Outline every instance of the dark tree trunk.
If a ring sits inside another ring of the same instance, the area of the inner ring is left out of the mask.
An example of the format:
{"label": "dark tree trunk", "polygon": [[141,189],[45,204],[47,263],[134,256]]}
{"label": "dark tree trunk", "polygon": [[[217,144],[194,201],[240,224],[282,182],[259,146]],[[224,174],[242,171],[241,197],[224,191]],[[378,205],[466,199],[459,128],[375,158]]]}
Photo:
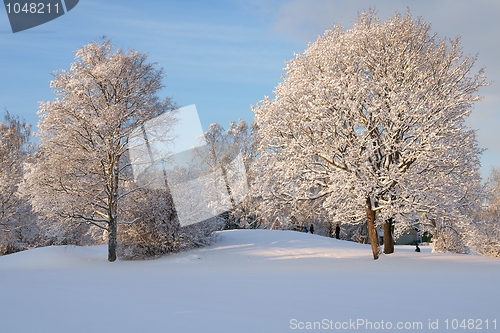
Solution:
{"label": "dark tree trunk", "polygon": [[117,227],[116,220],[113,219],[113,221],[110,221],[109,224],[108,245],[108,261],[113,262],[115,261],[117,257],[116,253],[117,247]]}
{"label": "dark tree trunk", "polygon": [[437,239],[438,234],[437,233],[437,225],[435,219],[430,219],[430,221],[433,227],[433,233]]}
{"label": "dark tree trunk", "polygon": [[232,208],[233,210],[236,206],[235,201],[233,195],[233,193],[228,180],[227,173],[226,169],[224,165],[221,165],[221,169],[227,192],[229,196]]}
{"label": "dark tree trunk", "polygon": [[384,246],[384,252],[385,254],[389,254],[394,253],[394,240],[392,230],[393,223],[393,219],[391,218],[384,222],[384,234],[383,238]]}
{"label": "dark tree trunk", "polygon": [[232,210],[233,212],[236,206],[231,187],[228,180],[226,166],[222,164],[221,163],[221,168],[223,179],[225,183],[226,189],[230,199],[231,205],[231,209],[230,211],[226,211],[223,215],[226,221],[225,225],[225,229],[227,230],[236,228],[236,225],[233,220],[231,212]]}
{"label": "dark tree trunk", "polygon": [[379,257],[379,247],[378,234],[376,229],[375,222],[376,213],[372,208],[371,199],[368,197],[366,200],[367,225],[370,242],[372,249],[374,260],[377,260]]}
{"label": "dark tree trunk", "polygon": [[117,206],[118,194],[119,176],[117,167],[118,163],[112,163],[112,173],[109,188],[112,190],[108,194],[108,214],[109,218],[108,229],[108,261],[113,262],[117,259],[117,237],[118,211]]}

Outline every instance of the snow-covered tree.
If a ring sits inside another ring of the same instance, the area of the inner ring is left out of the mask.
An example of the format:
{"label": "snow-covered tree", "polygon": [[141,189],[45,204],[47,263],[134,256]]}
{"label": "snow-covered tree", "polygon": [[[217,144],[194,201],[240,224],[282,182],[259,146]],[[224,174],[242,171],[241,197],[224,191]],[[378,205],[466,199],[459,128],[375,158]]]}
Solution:
{"label": "snow-covered tree", "polygon": [[120,259],[139,259],[154,258],[172,252],[177,252],[180,248],[180,226],[172,200],[172,196],[164,190],[143,189],[136,191],[127,198],[127,204],[130,205],[129,218],[138,220],[134,223],[121,226],[118,233],[119,239],[118,252]]}
{"label": "snow-covered tree", "polygon": [[474,247],[476,252],[482,255],[496,257],[500,257],[500,168],[495,168],[492,171],[486,185],[487,191],[486,197],[482,207],[477,216],[473,225],[473,229],[469,231],[469,244]]}
{"label": "snow-covered tree", "polygon": [[38,153],[27,177],[27,192],[31,192],[33,208],[50,219],[87,224],[105,230],[108,240],[108,261],[116,260],[117,228],[118,223],[132,223],[121,219],[122,214],[127,208],[119,203],[134,187],[129,185],[132,180],[126,156],[129,137],[133,130],[148,120],[172,109],[173,105],[169,99],[160,100],[156,94],[162,89],[163,69],[156,69],[156,63],[147,63],[147,55],[133,50],[125,51],[114,47],[108,39],[104,38],[99,42],[94,41],[76,51],[76,59],[69,70],[56,71],[51,86],[58,98],[51,102],[41,102],[39,113],[41,120],[38,125],[40,142]]}
{"label": "snow-covered tree", "polygon": [[[247,124],[244,120],[241,119],[237,122],[231,120],[227,130],[221,125],[217,123],[210,124],[209,128],[204,134],[204,139],[205,143],[204,147],[196,152],[195,157],[195,161],[198,166],[209,170],[213,176],[209,181],[214,182],[222,182],[227,191],[230,201],[225,213],[221,215],[226,221],[226,229],[245,227],[251,227],[255,224],[254,211],[252,208],[252,199],[247,195],[248,191],[247,183],[251,178],[251,169],[255,156],[256,151],[252,133],[252,127]],[[214,200],[215,203],[224,201],[219,200]]]}
{"label": "snow-covered tree", "polygon": [[284,80],[276,88],[274,98],[265,97],[254,109],[261,145],[256,169],[258,173],[254,184],[272,209],[280,209],[297,201],[320,200],[332,223],[360,223],[366,221],[374,259],[380,255],[377,228],[384,226],[385,250],[392,253],[393,234],[413,227],[416,216],[456,218],[461,214],[462,197],[469,185],[478,181],[478,151],[474,131],[464,126],[464,120],[480,97],[475,94],[479,87],[486,85],[482,70],[475,74],[471,72],[476,59],[461,52],[459,39],[440,39],[421,18],[412,18],[409,12],[405,15],[397,14],[382,23],[371,9],[359,15],[352,29],[346,30],[339,24],[328,30],[305,50],[286,63]]}
{"label": "snow-covered tree", "polygon": [[[228,140],[237,146],[242,155],[246,178],[248,184],[252,183],[254,178],[254,163],[257,157],[257,148],[258,144],[255,133],[256,131],[255,123],[249,124],[241,119],[238,122],[230,121],[230,125],[226,132],[228,137]],[[257,209],[258,209],[259,200],[251,195],[251,188],[248,188],[248,192],[240,204],[231,212],[233,220],[236,221],[240,228],[259,228],[262,226]]]}
{"label": "snow-covered tree", "polygon": [[1,225],[5,225],[11,216],[15,214],[20,205],[22,200],[19,196],[18,191],[19,184],[22,179],[23,169],[23,164],[28,155],[28,147],[30,136],[30,125],[12,116],[7,111],[5,114],[5,122],[0,124],[0,221]]}
{"label": "snow-covered tree", "polygon": [[0,254],[15,252],[25,248],[27,245],[27,238],[31,238],[32,230],[35,226],[35,220],[28,202],[19,192],[19,186],[22,181],[24,163],[28,157],[31,149],[30,138],[30,125],[5,111],[5,121],[0,123]]}

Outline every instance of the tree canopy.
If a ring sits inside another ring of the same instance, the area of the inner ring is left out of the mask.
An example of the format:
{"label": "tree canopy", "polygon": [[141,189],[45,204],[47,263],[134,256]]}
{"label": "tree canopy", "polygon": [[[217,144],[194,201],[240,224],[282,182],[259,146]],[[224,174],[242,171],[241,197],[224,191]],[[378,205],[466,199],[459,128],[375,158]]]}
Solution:
{"label": "tree canopy", "polygon": [[163,70],[156,68],[156,63],[147,63],[147,55],[133,50],[125,51],[114,47],[108,39],[104,38],[100,42],[94,41],[76,51],[76,59],[69,70],[56,71],[51,85],[57,97],[53,102],[41,102],[39,114],[42,119],[38,125],[40,142],[36,161],[27,177],[31,186],[34,208],[46,216],[62,220],[88,224],[107,231],[109,248],[109,261],[116,260],[116,241],[117,223],[126,222],[120,219],[121,211],[127,208],[119,205],[120,200],[131,190],[126,185],[130,178],[130,169],[126,157],[129,136],[134,129],[150,119],[172,109],[173,105],[169,99],[160,100],[157,94],[162,88]]}
{"label": "tree canopy", "polygon": [[276,87],[274,98],[267,97],[253,108],[261,144],[257,166],[256,188],[267,202],[266,206],[292,206],[304,200],[318,201],[334,223],[358,223],[366,220],[375,260],[379,254],[376,227],[388,223],[386,233],[401,232],[409,228],[416,218],[425,219],[439,218],[455,219],[462,214],[460,208],[479,179],[479,154],[474,131],[464,125],[474,103],[481,99],[476,93],[478,88],[487,84],[482,69],[476,74],[472,73],[475,57],[463,54],[460,48],[460,39],[440,39],[421,18],[413,18],[409,12],[404,15],[397,14],[382,23],[372,10],[359,15],[349,31],[339,24],[328,30],[305,50],[286,63],[284,80]]}

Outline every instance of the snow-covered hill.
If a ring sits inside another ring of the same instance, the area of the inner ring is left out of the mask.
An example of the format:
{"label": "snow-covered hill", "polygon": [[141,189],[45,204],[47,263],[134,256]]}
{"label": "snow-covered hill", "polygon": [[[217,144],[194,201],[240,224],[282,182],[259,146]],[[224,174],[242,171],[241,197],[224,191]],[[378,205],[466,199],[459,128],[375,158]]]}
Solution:
{"label": "snow-covered hill", "polygon": [[435,254],[425,247],[421,253],[413,253],[413,247],[396,247],[396,253],[373,260],[369,246],[291,231],[238,230],[221,232],[217,243],[210,247],[173,255],[155,260],[106,262],[106,246],[86,247],[46,247],[0,257],[0,332],[73,332],[236,332],[357,331],[361,332],[402,330],[423,332],[428,331],[465,330],[480,328],[484,331],[500,330],[500,259],[469,255]]}

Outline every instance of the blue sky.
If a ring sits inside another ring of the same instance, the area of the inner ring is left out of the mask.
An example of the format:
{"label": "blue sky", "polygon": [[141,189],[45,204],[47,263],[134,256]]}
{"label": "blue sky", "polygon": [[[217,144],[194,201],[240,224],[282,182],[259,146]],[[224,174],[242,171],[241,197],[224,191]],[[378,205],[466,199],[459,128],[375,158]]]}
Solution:
{"label": "blue sky", "polygon": [[347,28],[359,10],[376,7],[381,19],[386,19],[396,11],[405,12],[409,6],[414,16],[422,16],[441,37],[462,36],[462,43],[465,53],[479,54],[477,69],[484,66],[488,80],[497,82],[479,92],[486,98],[476,105],[468,124],[478,130],[479,146],[487,149],[482,158],[482,172],[487,175],[492,166],[500,166],[500,146],[498,142],[500,127],[500,66],[497,60],[500,53],[500,1],[494,0],[356,0],[254,0],[184,1],[80,0],[79,4],[71,11],[55,20],[31,29],[12,34],[5,9],[0,9],[0,107],[20,116],[33,125],[37,123],[38,101],[53,100],[55,96],[49,86],[53,70],[68,69],[74,58],[74,51],[103,35],[108,36],[117,47],[130,48],[149,54],[149,60],[164,68],[166,74],[162,96],[171,96],[180,105],[196,104],[203,128],[216,121],[227,127],[229,119],[242,118],[251,122],[253,117],[250,107],[271,93],[281,78],[284,61],[293,57],[294,52],[301,52],[326,29],[341,21]]}

